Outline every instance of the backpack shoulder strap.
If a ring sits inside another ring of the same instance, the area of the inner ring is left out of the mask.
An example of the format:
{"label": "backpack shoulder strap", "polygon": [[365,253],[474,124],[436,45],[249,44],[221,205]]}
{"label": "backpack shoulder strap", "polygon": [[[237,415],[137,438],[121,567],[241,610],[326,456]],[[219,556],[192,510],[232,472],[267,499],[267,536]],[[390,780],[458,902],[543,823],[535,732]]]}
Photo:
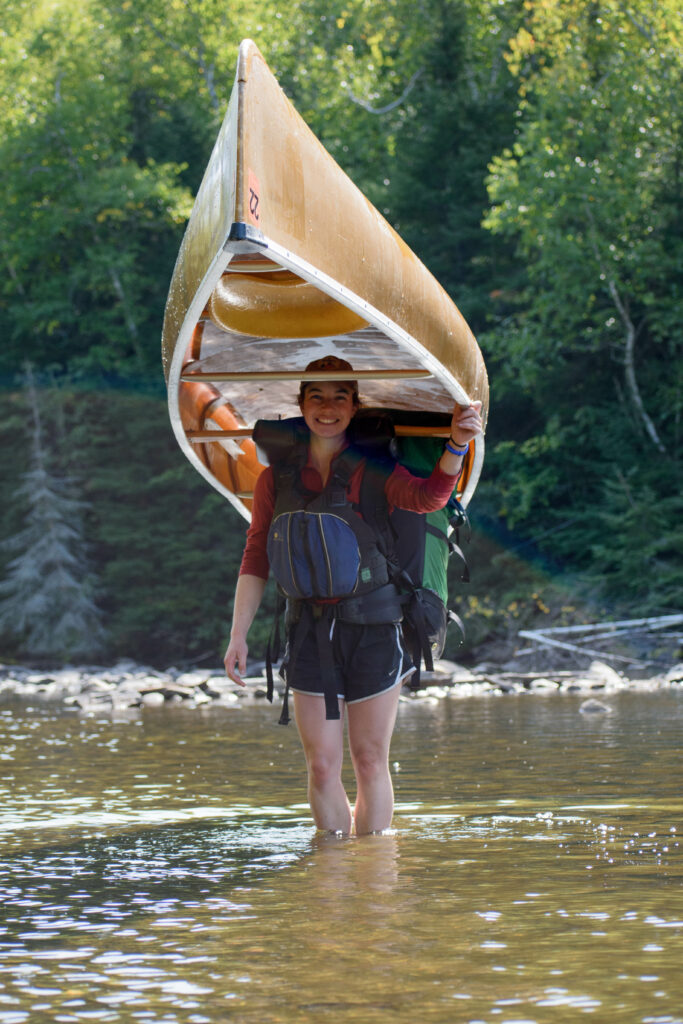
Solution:
{"label": "backpack shoulder strap", "polygon": [[260,454],[264,456],[267,464],[273,466],[277,464],[301,464],[305,462],[310,435],[303,417],[293,417],[282,420],[271,420],[261,419],[256,421],[252,433],[252,439]]}
{"label": "backpack shoulder strap", "polygon": [[273,476],[276,502],[279,495],[287,491],[301,491],[300,472],[305,465],[310,435],[302,416],[280,420],[257,420],[252,431],[252,438],[259,452],[259,460],[270,466]]}
{"label": "backpack shoulder strap", "polygon": [[393,552],[393,532],[390,527],[388,506],[385,494],[386,482],[396,466],[396,459],[392,450],[395,434],[392,417],[381,410],[361,410],[352,421],[349,428],[351,450],[365,459],[365,467],[361,481],[359,502],[361,515],[373,528],[382,542],[385,556]]}
{"label": "backpack shoulder strap", "polygon": [[377,538],[379,548],[386,559],[393,577],[399,578],[401,571],[396,551],[396,536],[391,523],[385,489],[386,484],[396,465],[396,461],[391,457],[380,459],[367,459],[360,486],[359,503],[359,510],[362,517],[373,530]]}

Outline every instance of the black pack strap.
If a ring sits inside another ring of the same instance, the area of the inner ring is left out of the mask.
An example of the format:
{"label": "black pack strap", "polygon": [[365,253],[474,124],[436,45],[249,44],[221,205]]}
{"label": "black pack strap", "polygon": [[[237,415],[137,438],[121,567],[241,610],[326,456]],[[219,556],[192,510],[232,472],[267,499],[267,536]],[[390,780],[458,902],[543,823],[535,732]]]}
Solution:
{"label": "black pack strap", "polygon": [[465,629],[464,624],[462,620],[456,613],[449,609],[447,609],[448,620],[454,622],[461,634],[461,644],[465,638]]}
{"label": "black pack strap", "polygon": [[[410,657],[414,666],[414,671],[410,677],[409,686],[411,690],[415,691],[419,689],[421,678],[421,668],[422,660],[425,650],[429,646],[425,639],[421,639],[417,628],[412,629],[412,645],[409,650]],[[427,663],[425,659],[425,667],[428,668]]]}
{"label": "black pack strap", "polygon": [[413,653],[413,658],[419,674],[420,654],[423,657],[426,671],[434,671],[434,666],[431,646],[429,640],[427,615],[422,602],[422,595],[420,589],[416,589],[412,595],[410,615],[411,621],[415,634],[415,641]]}
{"label": "black pack strap", "polygon": [[285,674],[285,690],[282,710],[279,722],[286,725],[290,721],[288,701],[290,685],[290,679],[294,680],[296,664],[304,641],[312,626],[314,630],[320,663],[327,720],[340,719],[330,630],[333,622],[333,605],[326,606],[314,605],[308,602],[297,602],[297,611],[301,613],[290,634],[290,648],[287,659]]}
{"label": "black pack strap", "polygon": [[342,507],[348,504],[348,489],[351,478],[363,460],[362,456],[351,448],[347,448],[332,464],[330,476],[323,492],[326,496],[328,507]]}
{"label": "black pack strap", "polygon": [[[436,537],[440,540],[447,544],[450,554],[456,554],[462,563],[462,568],[461,581],[466,583],[470,582],[470,578],[469,569],[465,555],[458,543],[450,539],[446,533],[428,522],[425,525],[426,532]],[[456,529],[456,539],[458,534]]]}
{"label": "black pack strap", "polygon": [[317,498],[317,493],[304,487],[300,479],[301,466],[296,462],[282,464],[278,463],[273,465],[272,470],[274,478],[276,496],[282,492],[293,493],[299,496],[304,506]]}
{"label": "black pack strap", "polygon": [[449,539],[447,533],[427,521],[425,527],[426,532],[436,537],[448,546],[449,544]]}
{"label": "black pack strap", "polygon": [[465,583],[470,583],[470,578],[469,567],[463,552],[457,543],[449,540],[449,549],[452,554],[456,554],[461,560],[462,564],[461,581]]}
{"label": "black pack strap", "polygon": [[332,508],[344,508],[348,503],[347,491],[349,478],[342,470],[342,468],[338,463],[332,472],[323,492],[327,507]]}
{"label": "black pack strap", "polygon": [[266,695],[269,702],[272,703],[274,691],[274,685],[272,665],[273,658],[272,657],[271,644],[270,637],[266,649],[266,667],[267,689]]}
{"label": "black pack strap", "polygon": [[360,514],[373,530],[377,538],[379,548],[394,572],[399,568],[395,552],[395,533],[391,525],[388,506],[385,494],[385,486],[396,465],[395,460],[388,458],[367,460],[360,486],[359,503]]}
{"label": "black pack strap", "polygon": [[311,620],[310,615],[306,615],[307,606],[305,602],[298,602],[292,603],[288,602],[287,615],[288,622],[292,618],[294,624],[289,636],[290,647],[288,653],[285,671],[285,688],[279,724],[287,725],[290,721],[289,710],[289,693],[290,687],[289,682],[293,675],[303,641],[307,633]]}
{"label": "black pack strap", "polygon": [[400,594],[396,586],[391,582],[366,594],[344,599],[334,605],[334,617],[344,622],[363,625],[390,623],[396,623],[401,621],[403,617],[403,607],[409,595]]}
{"label": "black pack strap", "polygon": [[465,509],[457,499],[451,498],[447,504],[446,509],[449,515],[449,523],[455,533],[457,542],[459,543],[460,531],[461,527],[466,527],[466,539],[468,543],[471,541],[471,526],[469,518]]}
{"label": "black pack strap", "polygon": [[289,706],[289,685],[287,681],[285,681],[285,687],[283,699],[283,703],[280,716],[278,721],[280,725],[288,725],[290,721]]}
{"label": "black pack strap", "polygon": [[321,669],[327,720],[340,720],[340,713],[336,685],[334,663],[332,649],[332,640],[330,636],[332,621],[330,616],[326,614],[315,615],[315,630]]}
{"label": "black pack strap", "polygon": [[272,704],[274,691],[273,666],[273,662],[278,660],[280,653],[281,638],[280,631],[280,624],[283,612],[285,611],[286,598],[278,592],[273,622],[266,648],[266,667],[267,689],[267,698]]}

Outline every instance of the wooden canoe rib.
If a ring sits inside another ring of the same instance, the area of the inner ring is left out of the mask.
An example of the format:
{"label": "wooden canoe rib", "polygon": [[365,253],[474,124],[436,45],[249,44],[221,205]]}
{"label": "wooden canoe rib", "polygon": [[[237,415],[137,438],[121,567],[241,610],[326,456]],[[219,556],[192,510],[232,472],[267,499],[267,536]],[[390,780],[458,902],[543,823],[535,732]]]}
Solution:
{"label": "wooden canoe rib", "polygon": [[[326,152],[283,94],[254,43],[247,40],[240,46],[235,83],[227,111],[185,233],[170,287],[163,328],[163,361],[168,389],[170,418],[177,440],[190,462],[249,519],[253,487],[262,469],[250,432],[256,419],[297,415],[296,393],[307,362],[333,352],[352,363],[364,406],[392,409],[398,433],[444,435],[444,416],[454,404],[479,399],[488,410],[488,384],[483,360],[473,334],[453,302],[423,265]],[[466,505],[474,492],[483,461],[484,442],[481,436],[470,446],[461,481],[461,501]]]}

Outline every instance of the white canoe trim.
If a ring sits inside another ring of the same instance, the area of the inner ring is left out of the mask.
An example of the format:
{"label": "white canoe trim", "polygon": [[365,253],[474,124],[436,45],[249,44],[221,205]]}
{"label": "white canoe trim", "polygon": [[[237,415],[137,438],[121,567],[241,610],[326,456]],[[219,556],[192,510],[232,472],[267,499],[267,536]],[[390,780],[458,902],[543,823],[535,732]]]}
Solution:
{"label": "white canoe trim", "polygon": [[[458,404],[466,406],[471,400],[457,380],[421,343],[380,311],[356,294],[290,251],[266,238],[251,241],[254,250],[266,252],[281,266],[297,274],[383,332],[418,360],[420,364],[440,382]],[[177,338],[168,378],[169,414],[173,430],[180,448],[197,471],[220,493],[229,500],[240,514],[249,522],[251,515],[239,496],[221,484],[199,458],[182,424],[178,403],[178,394],[183,374],[184,358],[195,327],[213,291],[236,251],[244,251],[244,242],[227,242],[212,262],[187,311]],[[474,493],[484,461],[484,437],[480,434],[475,440],[474,460],[466,488],[460,500],[466,508]]]}
{"label": "white canoe trim", "polygon": [[179,406],[179,390],[185,355],[192,338],[194,330],[208,301],[230,260],[232,254],[223,247],[211,263],[202,283],[195,293],[181,325],[176,341],[168,377],[168,401],[169,415],[173,431],[180,449],[199,474],[207,480],[209,484],[230,501],[243,518],[250,522],[250,512],[239,497],[219,482],[197,454],[192,444],[188,439],[181,418]]}

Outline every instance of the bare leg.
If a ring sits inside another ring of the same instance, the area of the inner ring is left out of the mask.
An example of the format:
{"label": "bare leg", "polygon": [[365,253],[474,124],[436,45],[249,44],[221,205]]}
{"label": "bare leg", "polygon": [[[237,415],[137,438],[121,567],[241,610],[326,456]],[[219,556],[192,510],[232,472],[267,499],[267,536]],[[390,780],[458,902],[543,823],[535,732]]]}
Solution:
{"label": "bare leg", "polygon": [[344,739],[344,702],[340,701],[340,720],[327,720],[325,716],[325,700],[319,696],[297,693],[293,693],[296,723],[303,746],[308,770],[308,796],[314,820],[318,828],[329,831],[339,831],[349,835],[351,831],[352,821],[350,805],[342,783],[341,775]]}
{"label": "bare leg", "polygon": [[391,738],[393,732],[401,687],[397,685],[390,690],[366,701],[348,705],[349,735],[350,750],[358,787],[354,818],[355,830],[358,835],[389,828],[393,813],[393,789],[388,761]]}

